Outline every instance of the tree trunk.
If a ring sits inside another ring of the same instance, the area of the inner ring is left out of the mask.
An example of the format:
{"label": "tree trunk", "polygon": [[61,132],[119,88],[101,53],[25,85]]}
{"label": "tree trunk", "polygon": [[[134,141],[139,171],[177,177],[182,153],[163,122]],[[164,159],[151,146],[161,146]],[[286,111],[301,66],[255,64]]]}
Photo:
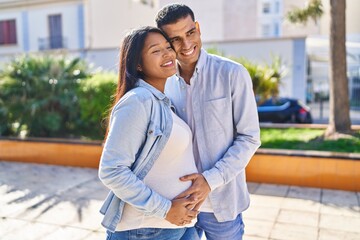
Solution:
{"label": "tree trunk", "polygon": [[345,18],[346,0],[330,0],[330,10],[331,14],[330,21],[330,99],[329,124],[325,136],[328,137],[337,133],[351,133],[351,126],[349,106],[349,96],[346,60],[346,48],[345,44],[346,40],[346,29]]}

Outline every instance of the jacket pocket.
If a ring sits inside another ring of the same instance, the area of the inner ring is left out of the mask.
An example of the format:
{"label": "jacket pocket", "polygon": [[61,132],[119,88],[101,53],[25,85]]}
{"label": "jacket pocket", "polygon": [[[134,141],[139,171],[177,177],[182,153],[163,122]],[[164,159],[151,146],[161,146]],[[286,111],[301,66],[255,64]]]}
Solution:
{"label": "jacket pocket", "polygon": [[136,173],[138,173],[141,169],[142,171],[142,166],[144,162],[152,151],[153,151],[156,144],[162,136],[163,135],[163,131],[161,130],[159,125],[153,122],[150,122],[149,126],[147,131],[146,138],[144,145],[139,156],[136,160],[132,167],[132,170],[137,169]]}

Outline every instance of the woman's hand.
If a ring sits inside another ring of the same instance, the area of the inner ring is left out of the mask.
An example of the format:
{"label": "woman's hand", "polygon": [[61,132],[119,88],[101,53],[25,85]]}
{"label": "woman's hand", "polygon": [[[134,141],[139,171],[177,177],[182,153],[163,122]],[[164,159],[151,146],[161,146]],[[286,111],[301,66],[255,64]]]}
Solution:
{"label": "woman's hand", "polygon": [[198,211],[192,210],[187,208],[188,205],[192,205],[196,202],[192,199],[188,198],[180,198],[172,200],[172,203],[171,207],[166,216],[165,219],[171,223],[176,225],[181,226],[188,224],[195,218],[197,217]]}

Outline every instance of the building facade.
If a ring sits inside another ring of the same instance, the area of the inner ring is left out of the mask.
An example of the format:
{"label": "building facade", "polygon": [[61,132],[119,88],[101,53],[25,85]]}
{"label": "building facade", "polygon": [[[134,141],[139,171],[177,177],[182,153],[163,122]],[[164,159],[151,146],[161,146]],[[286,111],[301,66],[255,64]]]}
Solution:
{"label": "building facade", "polygon": [[[306,0],[177,0],[190,6],[194,11],[201,30],[204,46],[217,46],[227,54],[235,56],[248,58],[254,61],[269,63],[271,55],[277,55],[283,59],[289,70],[288,75],[284,78],[281,95],[298,98],[304,101],[315,101],[319,91],[325,91],[328,87],[328,56],[328,51],[329,17],[329,0],[323,0],[324,16],[316,23],[310,20],[307,25],[294,25],[286,21],[286,15],[290,10],[304,6]],[[94,64],[107,70],[117,71],[118,57],[118,52],[121,40],[129,29],[145,25],[155,25],[154,18],[158,10],[165,5],[174,1],[170,0],[21,0],[0,0],[0,63],[5,61],[17,54],[58,51],[81,57]],[[360,8],[360,0],[347,0],[347,31],[349,63],[350,91],[352,97],[360,94],[359,79],[360,53],[360,18],[356,11]]]}
{"label": "building facade", "polygon": [[78,0],[66,1],[45,0],[11,1],[2,0],[0,3],[0,59],[7,59],[16,54],[44,51],[59,49],[66,49],[70,51],[84,49],[84,7],[82,1]]}

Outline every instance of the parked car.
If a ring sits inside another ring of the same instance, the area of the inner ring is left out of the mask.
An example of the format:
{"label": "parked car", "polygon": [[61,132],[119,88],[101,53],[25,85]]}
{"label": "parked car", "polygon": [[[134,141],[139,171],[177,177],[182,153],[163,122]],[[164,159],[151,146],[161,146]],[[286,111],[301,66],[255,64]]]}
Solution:
{"label": "parked car", "polygon": [[312,118],[310,108],[299,101],[300,100],[289,98],[272,98],[267,100],[258,106],[259,121],[262,122],[285,123],[312,123]]}

